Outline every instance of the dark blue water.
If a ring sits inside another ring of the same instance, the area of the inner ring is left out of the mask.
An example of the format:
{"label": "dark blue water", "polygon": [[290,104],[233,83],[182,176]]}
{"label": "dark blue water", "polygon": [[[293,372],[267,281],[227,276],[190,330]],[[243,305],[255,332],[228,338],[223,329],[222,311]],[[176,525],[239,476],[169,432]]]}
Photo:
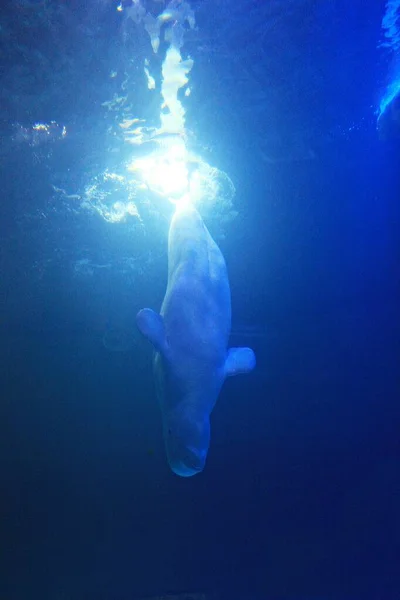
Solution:
{"label": "dark blue water", "polygon": [[[205,473],[183,480],[169,472],[164,453],[160,417],[152,381],[151,351],[134,330],[134,316],[140,306],[160,306],[166,281],[166,226],[147,217],[148,236],[142,239],[128,224],[109,224],[51,186],[78,195],[104,168],[115,168],[127,150],[112,135],[116,117],[101,105],[122,88],[123,76],[109,77],[111,71],[129,73],[129,94],[140,103],[142,40],[130,38],[114,2],[19,2],[1,6],[1,151],[0,440],[1,476],[0,597],[9,600],[110,599],[125,600],[185,591],[210,593],[219,599],[320,598],[396,599],[400,594],[400,469],[400,361],[399,300],[400,142],[378,140],[375,112],[393,73],[393,55],[379,46],[385,2],[214,2],[194,3],[199,30],[187,43],[195,61],[187,123],[209,150],[208,160],[230,175],[236,187],[237,218],[226,227],[220,245],[227,261],[231,282],[235,343],[252,345],[257,355],[256,372],[226,382],[212,416],[212,442]],[[65,124],[69,132],[64,140],[58,128],[44,144],[31,137],[31,125],[40,120]],[[140,251],[146,252],[145,268],[125,266]],[[142,114],[149,115],[155,106],[142,101]]]}

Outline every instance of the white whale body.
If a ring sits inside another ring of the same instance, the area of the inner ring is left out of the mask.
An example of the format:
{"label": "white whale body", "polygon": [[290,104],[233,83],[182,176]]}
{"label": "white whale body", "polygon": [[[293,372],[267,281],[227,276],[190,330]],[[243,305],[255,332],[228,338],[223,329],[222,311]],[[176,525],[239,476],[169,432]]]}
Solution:
{"label": "white whale body", "polygon": [[255,367],[255,355],[250,348],[227,348],[231,325],[231,302],[229,282],[224,258],[219,248],[212,238],[197,210],[192,205],[177,210],[171,221],[168,244],[168,283],[160,314],[148,308],[139,311],[136,318],[139,330],[153,345],[155,350],[154,369],[157,393],[162,415],[164,440],[169,465],[176,474],[185,477],[195,475],[204,469],[210,442],[210,416],[226,377],[250,371]]}

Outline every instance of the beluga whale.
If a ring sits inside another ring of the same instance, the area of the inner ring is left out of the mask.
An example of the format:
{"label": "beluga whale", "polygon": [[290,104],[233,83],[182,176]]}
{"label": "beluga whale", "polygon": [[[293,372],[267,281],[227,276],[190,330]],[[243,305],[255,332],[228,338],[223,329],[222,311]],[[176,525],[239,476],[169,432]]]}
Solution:
{"label": "beluga whale", "polygon": [[249,347],[228,348],[231,325],[231,299],[229,282],[225,260],[218,246],[211,236],[197,209],[191,203],[177,207],[170,224],[168,240],[168,278],[165,296],[159,314],[148,307],[140,310],[136,317],[137,326],[142,334],[153,344],[155,352],[153,361],[156,389],[162,416],[163,432],[168,463],[173,472],[182,477],[190,477],[204,470],[210,443],[210,417],[225,379],[236,374],[250,372],[255,366],[255,354]]}

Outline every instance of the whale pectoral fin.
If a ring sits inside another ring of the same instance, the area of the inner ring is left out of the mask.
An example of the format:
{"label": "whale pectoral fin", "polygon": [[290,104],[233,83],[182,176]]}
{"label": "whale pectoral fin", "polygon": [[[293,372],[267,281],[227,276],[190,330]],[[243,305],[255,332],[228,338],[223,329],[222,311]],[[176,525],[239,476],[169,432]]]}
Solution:
{"label": "whale pectoral fin", "polygon": [[139,330],[153,345],[156,351],[165,354],[167,344],[165,335],[164,322],[162,316],[149,308],[144,308],[137,313],[136,318],[136,322]]}
{"label": "whale pectoral fin", "polygon": [[230,348],[225,363],[225,376],[227,377],[236,375],[242,373],[247,373],[253,370],[256,364],[256,359],[253,350],[247,347],[240,347],[238,348]]}

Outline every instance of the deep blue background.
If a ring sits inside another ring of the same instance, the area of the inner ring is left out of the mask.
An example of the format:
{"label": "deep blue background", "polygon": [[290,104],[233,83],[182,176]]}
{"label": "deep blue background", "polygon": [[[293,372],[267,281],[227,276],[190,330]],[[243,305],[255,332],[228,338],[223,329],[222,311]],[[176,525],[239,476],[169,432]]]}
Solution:
{"label": "deep blue background", "polygon": [[[146,288],[133,288],[115,275],[84,281],[69,277],[69,252],[85,245],[103,254],[116,250],[112,230],[83,216],[54,214],[27,224],[22,215],[48,206],[49,182],[56,168],[72,190],[108,159],[97,155],[104,129],[101,80],[108,68],[125,61],[119,23],[108,5],[102,3],[94,35],[98,55],[82,62],[74,55],[78,101],[56,103],[59,86],[31,80],[31,111],[21,99],[8,104],[2,123],[6,136],[13,121],[57,118],[70,123],[71,141],[34,158],[25,147],[3,142],[2,202],[0,407],[1,527],[0,597],[12,600],[42,598],[125,599],[185,590],[215,592],[223,598],[398,598],[400,591],[400,481],[399,460],[400,338],[399,305],[400,146],[378,141],[374,114],[390,71],[390,57],[377,50],[384,3],[328,1],[274,4],[265,14],[257,2],[198,5],[199,37],[203,34],[208,46],[194,58],[193,99],[187,120],[213,148],[212,159],[236,182],[238,215],[221,244],[230,272],[235,323],[241,331],[252,325],[260,335],[240,342],[252,344],[259,360],[255,374],[227,381],[213,414],[211,448],[205,473],[188,481],[175,477],[167,468],[151,374],[151,350],[145,346],[127,353],[108,353],[100,340],[118,305],[128,328],[133,326],[135,310],[144,305],[159,306],[165,282],[165,256],[155,263]],[[32,262],[61,252],[63,257],[39,279],[31,274]],[[90,8],[70,5],[71,28],[81,20],[94,31]],[[8,74],[21,62],[17,49],[3,60],[4,82],[14,89]],[[10,31],[13,15],[36,18],[11,2],[3,12]],[[42,52],[56,56],[61,49],[37,40]],[[76,48],[63,29],[65,48]],[[43,94],[42,105],[35,97],[35,90]]]}

